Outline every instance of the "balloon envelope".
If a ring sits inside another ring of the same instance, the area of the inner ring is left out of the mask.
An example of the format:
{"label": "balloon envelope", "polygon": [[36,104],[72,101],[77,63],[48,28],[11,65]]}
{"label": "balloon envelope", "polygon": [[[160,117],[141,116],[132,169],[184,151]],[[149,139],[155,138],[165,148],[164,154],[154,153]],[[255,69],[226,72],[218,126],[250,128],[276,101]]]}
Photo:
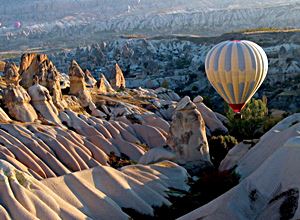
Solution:
{"label": "balloon envelope", "polygon": [[19,28],[21,27],[21,22],[20,21],[16,21],[14,25],[14,27],[18,29]]}
{"label": "balloon envelope", "polygon": [[219,43],[208,52],[205,63],[205,68],[208,79],[215,89],[230,106],[234,112],[240,112],[241,110],[256,92],[266,77],[268,69],[268,59],[263,49],[256,44],[250,41],[243,40],[241,41],[227,41]]}

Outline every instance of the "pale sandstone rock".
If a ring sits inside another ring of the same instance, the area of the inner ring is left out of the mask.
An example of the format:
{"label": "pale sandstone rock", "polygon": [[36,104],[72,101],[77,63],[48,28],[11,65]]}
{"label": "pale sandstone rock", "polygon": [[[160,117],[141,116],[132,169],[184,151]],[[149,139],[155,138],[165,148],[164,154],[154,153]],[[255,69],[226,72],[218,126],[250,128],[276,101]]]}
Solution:
{"label": "pale sandstone rock", "polygon": [[193,101],[196,105],[204,120],[207,127],[208,127],[212,134],[215,132],[218,132],[224,134],[228,133],[228,130],[218,118],[215,113],[202,102],[203,100],[204,99],[200,96],[197,96]]}
{"label": "pale sandstone rock", "polygon": [[11,121],[11,120],[4,110],[0,107],[0,122],[7,122]]}
{"label": "pale sandstone rock", "polygon": [[35,76],[39,77],[39,82],[42,86],[46,87],[49,91],[54,103],[59,110],[63,110],[67,105],[63,99],[60,84],[61,74],[57,70],[53,63],[48,59],[47,55],[43,54],[37,54],[31,53],[33,54],[24,54],[21,59],[20,69],[19,71],[22,77],[21,84],[23,86],[27,89],[33,85]]}
{"label": "pale sandstone rock", "polygon": [[170,124],[166,121],[160,117],[159,117],[154,114],[143,114],[142,117],[144,121],[142,121],[142,124],[153,126],[153,127],[161,129],[167,133],[168,133],[170,128]]}
{"label": "pale sandstone rock", "polygon": [[122,89],[126,88],[126,83],[125,78],[121,69],[117,63],[116,62],[115,69],[115,78],[112,82],[113,87],[117,89]]}
{"label": "pale sandstone rock", "polygon": [[0,62],[0,72],[4,72],[5,67],[6,63],[7,62],[1,61]]}
{"label": "pale sandstone rock", "polygon": [[296,113],[286,118],[273,127],[273,128],[261,137],[259,141],[254,147],[249,150],[249,152],[238,161],[236,171],[244,178],[251,174],[254,171],[268,158],[273,154],[273,152],[282,147],[287,140],[291,138],[299,135],[300,129],[300,113]]}
{"label": "pale sandstone rock", "polygon": [[148,151],[140,158],[138,163],[141,164],[150,164],[160,162],[165,160],[174,161],[176,160],[176,154],[168,150],[161,147],[158,147],[156,148],[151,149]]}
{"label": "pale sandstone rock", "polygon": [[69,94],[77,96],[84,91],[86,91],[86,88],[84,79],[85,75],[83,71],[75,60],[72,60],[71,64],[69,68],[70,89],[70,90]]}
{"label": "pale sandstone rock", "polygon": [[89,108],[93,116],[100,117],[105,117],[106,115],[96,108],[95,104],[93,103],[91,95],[87,88],[86,89],[85,74],[81,68],[75,60],[73,60],[71,64],[69,69],[70,87],[70,95],[73,95],[77,97],[79,101],[81,106],[85,108]]}
{"label": "pale sandstone rock", "polygon": [[206,166],[210,164],[209,149],[207,140],[206,135],[205,124],[200,112],[197,109],[196,105],[192,102],[188,96],[185,96],[178,104],[175,113],[172,118],[171,126],[170,131],[170,135],[168,140],[169,146],[173,149],[176,154],[176,159],[180,164],[184,164],[189,167],[196,167],[201,168],[202,166]]}
{"label": "pale sandstone rock", "polygon": [[151,148],[160,147],[161,147],[165,146],[167,141],[165,136],[157,129],[154,127],[146,125],[133,124],[131,127],[133,127],[135,132],[142,142],[144,143]]}
{"label": "pale sandstone rock", "polygon": [[14,84],[14,85],[18,84],[20,80],[19,69],[14,63],[7,63],[5,64],[4,73],[4,77],[5,81],[8,85],[10,84]]}
{"label": "pale sandstone rock", "polygon": [[5,105],[8,110],[10,115],[14,118],[19,121],[26,122],[31,122],[36,121],[38,117],[34,109],[29,102],[30,102],[31,99],[29,95],[23,87],[19,85],[10,84],[7,88],[4,89],[3,101]]}
{"label": "pale sandstone rock", "polygon": [[[300,170],[299,162],[300,152],[300,139],[299,132],[296,136],[286,139],[284,143],[280,143],[280,147],[271,149],[269,157],[265,157],[265,159],[262,163],[258,162],[259,166],[255,165],[255,169],[235,187],[211,202],[178,219],[180,220],[213,219],[231,219],[235,220],[242,219],[280,219],[284,218],[293,219],[300,219],[299,200],[299,190],[300,180],[298,177]],[[272,148],[272,142],[264,142],[266,148]]]}
{"label": "pale sandstone rock", "polygon": [[49,92],[46,87],[40,85],[37,77],[36,82],[36,84],[30,87],[29,86],[28,92],[31,98],[32,103],[35,109],[46,119],[57,124],[61,123],[58,117],[58,111],[52,101],[52,97],[50,96]]}
{"label": "pale sandstone rock", "polygon": [[47,61],[48,59],[47,55],[43,54],[27,53],[22,55],[21,59],[19,72],[21,76],[22,79],[20,83],[26,89],[32,86],[33,82],[34,76],[39,72],[40,66],[43,62]]}
{"label": "pale sandstone rock", "polygon": [[61,77],[61,75],[52,64],[48,69],[46,81],[46,83],[44,83],[44,86],[49,90],[50,94],[52,97],[53,102],[59,110],[64,110],[67,106],[67,105],[62,95],[60,83],[62,75]]}
{"label": "pale sandstone rock", "polygon": [[86,75],[84,76],[86,85],[88,88],[94,88],[96,85],[97,81],[93,76],[90,71],[86,69],[84,73]]}
{"label": "pale sandstone rock", "polygon": [[233,169],[241,159],[250,149],[252,147],[252,143],[242,142],[238,144],[231,149],[226,156],[222,161],[218,169],[221,171],[224,171]]}
{"label": "pale sandstone rock", "polygon": [[100,94],[106,95],[111,94],[117,93],[116,92],[112,87],[106,78],[103,74],[101,74],[100,79],[100,83],[99,87],[98,92]]}

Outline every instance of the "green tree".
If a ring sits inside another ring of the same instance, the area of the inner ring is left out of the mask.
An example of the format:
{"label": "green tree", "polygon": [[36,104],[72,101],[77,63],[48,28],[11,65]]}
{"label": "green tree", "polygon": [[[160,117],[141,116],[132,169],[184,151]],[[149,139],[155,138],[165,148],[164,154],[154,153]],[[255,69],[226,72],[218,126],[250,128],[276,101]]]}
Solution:
{"label": "green tree", "polygon": [[230,109],[228,107],[227,113],[226,115],[229,120],[229,133],[240,141],[244,139],[249,139],[258,138],[261,134],[262,133],[258,133],[259,128],[261,128],[266,120],[268,119],[268,113],[267,102],[265,98],[263,99],[265,100],[255,99],[251,99],[251,100],[243,110],[241,111],[242,119],[237,119],[234,117],[235,113]]}
{"label": "green tree", "polygon": [[220,163],[225,157],[230,149],[232,149],[238,142],[235,137],[228,135],[224,136],[220,135],[218,136],[212,136],[209,140],[209,148],[211,159],[211,160],[215,166],[216,167],[218,167]]}
{"label": "green tree", "polygon": [[161,85],[161,87],[168,89],[169,87],[169,82],[166,80],[164,80]]}

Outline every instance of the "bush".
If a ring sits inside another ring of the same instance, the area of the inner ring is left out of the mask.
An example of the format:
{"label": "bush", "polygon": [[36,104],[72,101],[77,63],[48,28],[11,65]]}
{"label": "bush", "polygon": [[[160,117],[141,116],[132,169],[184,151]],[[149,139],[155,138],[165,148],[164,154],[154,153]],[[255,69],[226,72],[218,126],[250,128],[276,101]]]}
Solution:
{"label": "bush", "polygon": [[237,119],[233,116],[235,116],[234,112],[230,109],[228,110],[226,115],[229,120],[229,133],[240,141],[245,139],[249,139],[258,138],[261,134],[255,133],[258,129],[262,127],[264,122],[266,121],[268,114],[268,110],[266,100],[260,100],[252,99],[242,111],[241,110],[242,119]]}
{"label": "bush", "polygon": [[110,152],[109,157],[109,159],[108,164],[112,167],[116,169],[120,168],[124,166],[135,164],[135,162],[131,161],[128,156],[124,155],[126,154],[121,154],[121,157],[116,156],[114,152]]}
{"label": "bush", "polygon": [[168,89],[169,87],[169,82],[166,80],[164,80],[161,85],[161,87]]}
{"label": "bush", "polygon": [[230,149],[232,149],[238,142],[235,137],[228,135],[224,136],[220,135],[218,136],[212,136],[209,140],[209,148],[210,152],[211,160],[215,166],[216,167],[218,167],[220,163],[225,157]]}
{"label": "bush", "polygon": [[[202,173],[202,174],[197,181],[190,182],[191,188],[189,192],[184,192],[172,189],[169,193],[169,199],[172,204],[170,207],[166,206],[158,207],[154,208],[155,212],[153,217],[141,214],[134,210],[130,209],[123,209],[126,213],[130,215],[133,219],[140,220],[153,220],[158,219],[171,220],[176,219],[206,204],[219,196],[223,194],[239,183],[240,178],[237,174],[229,172],[219,172],[216,170],[210,170]],[[172,193],[181,195],[181,197],[175,197]]]}

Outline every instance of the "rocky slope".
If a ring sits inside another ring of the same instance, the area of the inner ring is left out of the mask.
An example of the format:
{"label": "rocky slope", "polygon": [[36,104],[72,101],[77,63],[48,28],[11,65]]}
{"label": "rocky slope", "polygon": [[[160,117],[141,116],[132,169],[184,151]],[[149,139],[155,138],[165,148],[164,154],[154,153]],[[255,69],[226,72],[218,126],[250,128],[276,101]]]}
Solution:
{"label": "rocky slope", "polygon": [[121,172],[107,166],[98,166],[95,168],[62,176],[58,178],[50,178],[46,180],[39,181],[26,173],[19,170],[5,160],[0,160],[1,172],[0,170],[2,190],[0,194],[1,198],[1,218],[6,219],[110,219],[127,219],[130,217],[120,208],[134,209],[144,214],[153,215],[153,206],[170,205],[170,202],[165,198],[167,189],[170,187],[181,190],[187,190],[188,187],[184,181],[187,176],[186,171],[182,168],[175,164],[170,162],[163,162],[147,166],[138,165],[125,167]]}
{"label": "rocky slope", "polygon": [[299,132],[300,126],[299,114],[294,114],[279,123],[262,137],[255,146],[240,144],[231,150],[220,166],[220,170],[233,169],[242,176],[242,181],[234,188],[208,204],[178,219],[222,219],[226,218],[233,219],[264,219],[268,218],[277,219],[299,219],[300,215],[299,204],[299,179],[296,175],[299,171],[298,161],[300,142]]}
{"label": "rocky slope", "polygon": [[[97,81],[89,70],[81,68],[79,62],[71,60],[66,74],[62,74],[46,54],[28,54],[21,56],[20,65],[7,62],[2,64],[4,73],[1,78],[0,121],[0,182],[3,190],[0,191],[0,215],[4,219],[127,219],[137,213],[151,217],[156,215],[155,209],[162,206],[169,207],[175,197],[183,195],[189,190],[190,175],[212,168],[209,152],[208,137],[212,135],[227,134],[229,130],[223,125],[224,116],[215,113],[204,104],[203,97],[198,96],[192,100],[187,96],[181,99],[179,95],[172,90],[160,87],[155,89],[128,88],[128,82],[119,65],[112,63],[111,84],[103,74]],[[262,219],[269,217],[276,219],[285,218],[300,218],[299,205],[298,157],[300,116],[298,112],[279,123],[257,141],[240,143],[231,150],[219,167],[220,171],[233,170],[240,175],[241,181],[238,185],[218,198],[181,218],[183,219],[214,218],[247,219],[254,217]]]}
{"label": "rocky slope", "polygon": [[[4,64],[4,74],[1,78],[0,121],[0,183],[3,189],[0,193],[1,217],[7,219],[127,219],[132,212],[153,216],[157,207],[172,205],[169,196],[177,196],[189,190],[189,171],[211,166],[206,134],[211,135],[216,127],[225,127],[210,108],[210,117],[202,116],[196,105],[187,97],[181,100],[175,92],[162,88],[155,90],[138,88],[134,89],[126,89],[126,80],[120,67],[115,64],[114,80],[112,86],[103,75],[97,82],[88,70],[83,70],[74,59],[70,64],[67,75],[62,75],[46,54],[29,54],[22,55],[19,66],[8,62]],[[178,124],[185,120],[185,126],[178,131]],[[201,96],[197,102],[198,107],[201,102]],[[196,139],[197,145],[192,144]]]}

